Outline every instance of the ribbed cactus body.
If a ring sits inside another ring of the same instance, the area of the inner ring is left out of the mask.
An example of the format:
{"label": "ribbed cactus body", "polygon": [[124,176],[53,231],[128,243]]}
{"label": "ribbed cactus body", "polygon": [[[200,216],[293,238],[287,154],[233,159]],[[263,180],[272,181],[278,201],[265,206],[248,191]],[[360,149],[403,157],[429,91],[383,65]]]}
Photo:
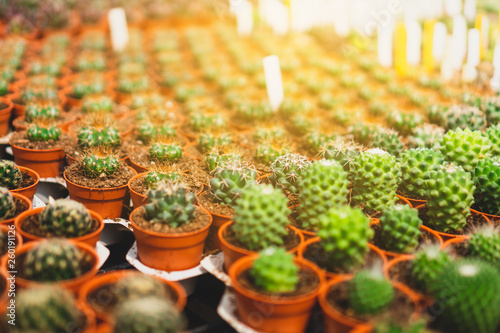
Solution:
{"label": "ribbed cactus body", "polygon": [[55,141],[59,140],[61,134],[61,130],[56,126],[52,126],[44,127],[33,124],[28,127],[27,132],[27,136],[28,140],[33,142],[40,141],[46,142],[47,141]]}
{"label": "ribbed cactus body", "polygon": [[374,270],[373,271],[361,270],[355,274],[352,280],[348,281],[348,296],[351,308],[353,309],[355,313],[360,315],[367,314],[376,314],[381,312],[387,308],[393,300],[394,294],[394,289],[390,282],[386,280],[382,273]]}
{"label": "ribbed cactus body", "polygon": [[22,179],[22,174],[19,167],[12,161],[6,160],[0,160],[0,187],[4,187],[10,190],[16,189],[20,186]]}
{"label": "ribbed cactus body", "polygon": [[412,208],[406,205],[396,205],[384,210],[380,218],[380,246],[386,250],[398,253],[409,253],[416,249],[419,243],[419,238],[421,234],[420,227],[423,224],[418,215],[418,210]]}
{"label": "ribbed cactus body", "polygon": [[12,195],[7,188],[1,187],[0,188],[0,221],[8,219],[13,217],[16,211],[16,205],[14,199]]}
{"label": "ribbed cactus body", "polygon": [[69,199],[62,199],[54,200],[50,197],[48,205],[44,208],[40,214],[40,228],[45,231],[50,233],[55,236],[66,237],[77,237],[85,235],[91,231],[93,224],[91,215],[83,204]]}
{"label": "ribbed cactus body", "polygon": [[254,283],[256,287],[267,292],[278,293],[289,292],[294,290],[298,282],[298,273],[299,269],[294,262],[292,254],[288,254],[284,248],[275,248],[271,247],[261,251],[258,258],[256,258],[251,269],[250,273],[254,279]]}
{"label": "ribbed cactus body", "polygon": [[312,163],[306,156],[289,153],[277,158],[271,165],[271,175],[269,178],[272,183],[276,186],[294,193],[298,193],[298,187],[302,174],[306,167]]}
{"label": "ribbed cactus body", "polygon": [[171,163],[179,161],[182,157],[182,150],[180,146],[176,144],[170,144],[157,142],[153,143],[149,149],[149,155],[152,160],[156,160],[160,162],[171,162]]}

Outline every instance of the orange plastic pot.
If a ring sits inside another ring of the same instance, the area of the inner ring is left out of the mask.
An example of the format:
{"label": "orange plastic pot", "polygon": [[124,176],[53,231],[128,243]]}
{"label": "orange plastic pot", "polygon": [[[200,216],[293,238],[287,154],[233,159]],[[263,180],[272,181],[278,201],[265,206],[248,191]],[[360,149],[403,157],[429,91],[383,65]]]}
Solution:
{"label": "orange plastic pot", "polygon": [[49,177],[55,177],[59,176],[60,170],[64,162],[65,153],[62,148],[39,150],[23,148],[10,143],[13,151],[15,163],[22,166],[32,169],[38,173],[40,177],[44,178]]}
{"label": "orange plastic pot", "polygon": [[6,136],[9,130],[9,121],[13,107],[13,103],[9,100],[4,98],[0,98],[0,103],[4,103],[8,106],[0,110],[0,137]]}
{"label": "orange plastic pot", "polygon": [[[80,251],[83,251],[92,258],[92,266],[90,270],[78,277],[71,279],[54,282],[49,283],[29,280],[18,275],[16,277],[16,285],[20,288],[30,288],[49,284],[50,285],[56,285],[59,287],[65,288],[76,294],[82,285],[94,278],[98,271],[99,259],[97,254],[94,248],[87,244],[70,240]],[[39,244],[41,241],[34,241],[22,245],[16,252],[16,264],[19,268],[19,263],[26,254],[29,251]],[[8,266],[9,262],[7,257],[3,257],[1,264],[1,269],[6,275],[9,270]]]}
{"label": "orange plastic pot", "polygon": [[[128,190],[128,188],[126,184],[119,187],[109,188],[91,188],[71,182],[66,175],[66,171],[64,171],[63,176],[66,182],[67,188],[71,199],[81,203],[88,209],[97,213],[104,218],[118,218],[121,216],[122,208],[124,204],[124,200]],[[135,170],[128,168],[132,170],[135,175]]]}
{"label": "orange plastic pot", "polygon": [[[31,210],[32,206],[32,202],[26,197],[20,194],[11,192],[12,196],[16,199],[23,201],[27,206],[27,208],[23,213],[27,211]],[[16,217],[15,217],[4,220],[0,220],[0,225],[13,225]]]}
{"label": "orange plastic pot", "polygon": [[444,250],[445,249],[452,246],[452,245],[457,244],[470,240],[470,235],[467,236],[462,238],[456,238],[450,239],[443,243],[441,248]]}
{"label": "orange plastic pot", "polygon": [[213,211],[209,211],[212,217],[213,221],[207,241],[207,244],[211,244],[213,250],[218,249],[222,250],[222,243],[218,235],[220,228],[225,224],[231,221],[233,217],[214,213]]}
{"label": "orange plastic pot", "polygon": [[23,195],[29,199],[32,203],[35,194],[36,194],[38,184],[40,180],[40,178],[39,174],[34,171],[34,170],[20,166],[19,165],[19,169],[20,169],[22,173],[26,173],[30,176],[31,176],[35,183],[27,187],[18,189],[10,190],[11,193],[15,193]]}
{"label": "orange plastic pot", "polygon": [[179,233],[162,233],[150,231],[139,227],[133,219],[134,213],[144,207],[139,207],[130,214],[130,220],[137,243],[137,249],[139,260],[144,264],[149,267],[170,272],[171,271],[177,271],[189,269],[198,266],[201,260],[206,239],[208,235],[209,228],[212,223],[212,219],[209,213],[203,208],[198,206],[198,212],[209,216],[209,223],[200,229],[191,232]]}
{"label": "orange plastic pot", "polygon": [[[326,284],[319,294],[318,298],[320,306],[323,312],[325,325],[325,333],[347,333],[351,332],[355,329],[362,327],[369,328],[365,325],[371,326],[370,323],[345,315],[333,307],[327,300],[328,294],[332,287],[334,287],[342,282],[348,281],[352,279],[354,275],[343,275],[337,277],[337,279],[329,281]],[[406,295],[410,298],[414,305],[414,311],[412,315],[412,319],[419,319],[421,312],[421,306],[419,305],[419,301],[411,291],[403,284],[396,282],[392,282],[394,288]],[[374,329],[372,327],[366,332],[370,332]]]}
{"label": "orange plastic pot", "polygon": [[[221,226],[218,231],[218,237],[221,244],[224,255],[224,268],[228,271],[235,262],[241,258],[248,256],[254,255],[258,252],[244,249],[232,244],[226,240],[224,236],[227,229],[231,226],[233,222],[229,221]],[[288,251],[288,253],[295,254],[299,250],[300,246],[304,241],[303,237],[299,230],[294,227],[290,225],[286,228],[293,230],[294,234],[298,236],[300,241],[297,245]]]}
{"label": "orange plastic pot", "polygon": [[471,208],[471,213],[478,215],[481,215],[485,217],[485,218],[491,222],[496,223],[500,222],[500,217],[499,215],[495,215],[489,214],[472,209]]}
{"label": "orange plastic pot", "polygon": [[[79,301],[85,304],[86,306],[94,311],[98,319],[105,322],[110,323],[112,322],[112,313],[105,311],[102,309],[94,307],[88,301],[88,297],[96,290],[103,286],[116,284],[120,280],[126,277],[143,275],[142,273],[131,270],[120,270],[106,273],[99,275],[82,286],[78,294]],[[186,305],[187,299],[186,291],[178,282],[166,280],[156,276],[151,276],[162,282],[169,291],[175,295],[173,299],[176,309],[181,313]],[[103,301],[112,299],[113,295],[107,294],[107,291],[103,291],[97,295]]]}
{"label": "orange plastic pot", "polygon": [[261,332],[286,333],[297,333],[305,331],[313,307],[316,303],[318,294],[324,283],[324,277],[320,269],[315,265],[308,261],[301,258],[295,258],[294,261],[301,269],[312,271],[316,274],[319,280],[319,284],[312,290],[304,294],[290,297],[281,297],[262,294],[244,287],[238,280],[239,276],[245,271],[251,267],[258,255],[253,255],[239,259],[233,264],[229,270],[229,276],[234,289],[237,303],[237,312],[242,321],[247,325]]}
{"label": "orange plastic pot", "polygon": [[[44,207],[39,207],[25,212],[21,214],[15,219],[14,224],[18,233],[22,235],[23,240],[26,242],[36,241],[40,240],[45,239],[45,237],[37,236],[29,233],[23,229],[23,224],[25,220],[29,217],[35,215],[39,215],[43,211]],[[92,218],[98,221],[99,227],[94,231],[86,235],[81,236],[69,238],[69,239],[87,244],[94,247],[96,246],[97,242],[100,238],[100,235],[104,227],[104,223],[101,216],[95,212],[89,211]]]}

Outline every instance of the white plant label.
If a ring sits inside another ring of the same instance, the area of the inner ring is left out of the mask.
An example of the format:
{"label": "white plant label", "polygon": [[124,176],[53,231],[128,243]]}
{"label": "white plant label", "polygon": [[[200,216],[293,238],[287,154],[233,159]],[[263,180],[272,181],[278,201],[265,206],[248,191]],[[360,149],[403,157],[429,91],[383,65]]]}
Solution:
{"label": "white plant label", "polygon": [[408,64],[415,66],[420,64],[421,60],[422,48],[422,28],[420,24],[416,21],[411,21],[406,24],[407,34],[407,51],[406,55]]}
{"label": "white plant label", "polygon": [[446,15],[453,17],[457,15],[460,15],[462,11],[462,0],[445,0],[444,3]]}
{"label": "white plant label", "polygon": [[234,9],[236,15],[237,23],[237,31],[240,36],[246,36],[251,34],[253,30],[253,7],[251,3],[245,0],[240,2]]}
{"label": "white plant label", "polygon": [[263,58],[263,64],[266,84],[267,92],[270,104],[273,109],[276,110],[279,108],[284,98],[284,92],[281,72],[279,60],[278,56],[274,55],[271,55]]}
{"label": "white plant label", "polygon": [[441,22],[437,22],[434,26],[433,39],[433,47],[432,45],[433,50],[432,52],[434,60],[439,63],[443,60],[445,53],[446,42],[447,36],[447,29],[445,24]]}
{"label": "white plant label", "polygon": [[454,50],[453,43],[453,38],[450,34],[446,38],[444,45],[445,45],[445,50],[443,58],[441,64],[441,77],[446,81],[447,81],[451,80],[455,72],[455,70],[451,62],[453,55]]}
{"label": "white plant label", "polygon": [[480,38],[481,40],[480,31],[477,29],[470,29],[468,33],[468,47],[467,60],[467,64],[476,67],[480,62]]}
{"label": "white plant label", "polygon": [[451,63],[454,69],[458,70],[461,69],[463,62],[467,52],[467,24],[465,18],[462,16],[456,16],[453,20],[453,29],[452,42],[453,48],[452,61]]}
{"label": "white plant label", "polygon": [[108,13],[108,20],[110,29],[112,45],[114,51],[122,51],[125,47],[129,41],[129,37],[126,16],[124,8],[112,8]]}
{"label": "white plant label", "polygon": [[494,74],[491,83],[492,88],[497,91],[500,91],[500,45],[498,42],[497,45],[494,50],[493,62],[494,70]]}
{"label": "white plant label", "polygon": [[477,0],[465,0],[464,4],[463,13],[463,14],[467,21],[472,22],[474,22],[476,17]]}
{"label": "white plant label", "polygon": [[378,28],[378,36],[377,34],[378,42],[378,59],[381,66],[387,67],[391,67],[393,64],[393,46],[394,30],[392,26],[388,26],[384,27],[380,26]]}

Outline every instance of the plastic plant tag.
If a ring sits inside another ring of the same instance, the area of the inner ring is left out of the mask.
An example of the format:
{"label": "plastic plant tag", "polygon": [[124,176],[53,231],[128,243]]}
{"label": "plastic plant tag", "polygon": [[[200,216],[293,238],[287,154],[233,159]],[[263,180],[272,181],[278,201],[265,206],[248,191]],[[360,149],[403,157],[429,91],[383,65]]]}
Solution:
{"label": "plastic plant tag", "polygon": [[246,36],[251,34],[253,29],[253,7],[251,3],[245,0],[246,1],[239,1],[235,8],[234,8],[236,16],[237,22],[237,31],[240,36]]}
{"label": "plastic plant tag", "polygon": [[442,61],[444,57],[445,53],[446,42],[447,36],[447,29],[445,24],[441,22],[437,22],[434,26],[433,37],[432,49],[432,53],[434,60],[438,63]]}
{"label": "plastic plant tag", "polygon": [[462,0],[446,0],[444,1],[445,11],[447,15],[452,17],[458,15],[462,12]]}
{"label": "plastic plant tag", "polygon": [[408,64],[414,66],[420,64],[421,60],[422,35],[422,29],[420,24],[416,21],[411,21],[406,24],[407,36],[407,41],[406,45],[407,47],[406,56]]}
{"label": "plastic plant tag", "polygon": [[273,55],[263,58],[263,63],[267,92],[270,104],[273,109],[276,110],[279,108],[284,98],[284,94],[282,78],[279,60],[278,56]]}
{"label": "plastic plant tag", "polygon": [[384,27],[380,26],[378,28],[378,59],[381,66],[387,67],[391,67],[393,64],[393,42],[394,30],[392,26],[388,26]]}
{"label": "plastic plant tag", "polygon": [[129,37],[127,24],[125,10],[122,8],[112,8],[108,13],[108,20],[110,29],[112,45],[114,51],[122,51],[126,46],[129,40]]}
{"label": "plastic plant tag", "polygon": [[423,45],[423,64],[428,72],[433,72],[435,63],[433,55],[433,38],[434,30],[436,22],[432,20],[427,20],[424,24],[424,28],[422,41]]}
{"label": "plastic plant tag", "polygon": [[463,10],[463,14],[467,21],[472,22],[475,20],[476,16],[477,0],[465,0]]}
{"label": "plastic plant tag", "polygon": [[394,48],[395,48],[395,68],[397,73],[402,76],[406,75],[408,71],[408,65],[406,56],[407,46],[407,33],[405,25],[402,23],[396,25]]}
{"label": "plastic plant tag", "polygon": [[460,70],[467,52],[467,24],[464,17],[460,16],[456,16],[453,20],[453,29],[452,40],[453,50],[451,58],[451,64],[454,69]]}
{"label": "plastic plant tag", "polygon": [[494,72],[493,78],[491,80],[491,85],[494,90],[499,91],[500,91],[500,43],[497,43],[497,45],[494,50],[493,60]]}

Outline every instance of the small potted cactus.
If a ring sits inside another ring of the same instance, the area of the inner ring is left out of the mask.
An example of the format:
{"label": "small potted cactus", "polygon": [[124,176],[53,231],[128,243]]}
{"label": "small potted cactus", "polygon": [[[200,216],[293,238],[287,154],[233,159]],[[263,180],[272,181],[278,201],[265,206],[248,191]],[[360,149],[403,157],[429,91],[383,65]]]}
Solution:
{"label": "small potted cactus", "polygon": [[23,195],[12,193],[6,188],[0,186],[0,225],[12,225],[16,217],[22,213],[30,210],[32,206],[31,201]]}
{"label": "small potted cactus", "polygon": [[33,209],[26,212],[18,216],[15,221],[16,229],[22,236],[25,241],[41,240],[45,238],[58,237],[72,238],[75,241],[83,242],[91,246],[95,247],[97,242],[104,227],[103,218],[93,211],[88,211],[84,205],[78,202],[67,199],[61,199],[55,200],[50,196],[47,206]]}
{"label": "small potted cactus", "polygon": [[26,110],[24,116],[19,117],[13,120],[13,125],[16,131],[21,131],[25,130],[32,124],[37,123],[41,121],[51,121],[55,123],[63,132],[67,132],[70,125],[76,120],[76,116],[72,113],[62,113],[59,107],[48,103],[32,103],[27,105]]}
{"label": "small potted cactus", "polygon": [[130,215],[130,219],[136,239],[139,260],[149,267],[167,271],[175,271],[189,269],[198,265],[202,257],[204,245],[212,220],[211,215],[203,208],[195,205],[195,194],[187,192],[185,188],[177,184],[170,184],[157,190],[151,190],[148,194],[149,204],[135,209]]}
{"label": "small potted cactus", "polygon": [[104,218],[116,218],[121,216],[124,200],[128,189],[127,185],[129,181],[137,172],[128,166],[109,151],[101,148],[89,149],[85,157],[66,168],[63,174],[69,193],[71,199],[82,203],[89,209],[96,212]]}
{"label": "small potted cactus", "polygon": [[0,98],[0,137],[2,137],[6,136],[9,130],[9,122],[11,114],[13,107],[13,103],[9,100],[4,98]]}
{"label": "small potted cactus", "polygon": [[0,186],[6,188],[12,192],[23,195],[32,201],[37,189],[40,177],[35,171],[27,168],[18,166],[15,162],[7,160],[0,160]]}
{"label": "small potted cactus", "polygon": [[245,324],[259,331],[272,332],[304,332],[306,328],[312,309],[315,304],[318,293],[324,282],[324,277],[320,269],[310,262],[301,258],[295,258],[282,248],[271,247],[263,250],[256,255],[248,256],[240,259],[233,264],[229,270],[229,275],[236,295],[238,315]]}

